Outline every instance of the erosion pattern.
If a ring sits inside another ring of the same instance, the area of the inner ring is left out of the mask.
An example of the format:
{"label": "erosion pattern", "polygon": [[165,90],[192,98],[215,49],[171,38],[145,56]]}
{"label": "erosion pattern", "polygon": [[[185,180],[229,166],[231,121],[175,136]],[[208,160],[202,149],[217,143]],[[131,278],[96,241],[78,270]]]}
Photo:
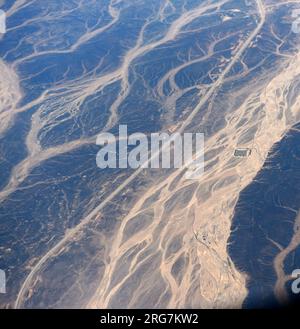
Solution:
{"label": "erosion pattern", "polygon": [[[51,0],[7,0],[0,7],[7,12],[7,32],[0,36],[0,167],[0,268],[7,272],[7,294],[0,294],[0,305],[4,308],[137,308],[187,307],[200,308],[241,307],[248,293],[250,272],[245,264],[258,255],[248,254],[244,264],[229,256],[227,245],[230,236],[233,215],[240,193],[253,181],[263,165],[270,150],[300,118],[300,99],[298,95],[300,71],[299,35],[292,32],[292,10],[300,7],[299,1],[235,0],[155,0],[151,1],[127,0]],[[127,124],[129,132],[203,132],[205,136],[205,173],[199,178],[191,181],[185,178],[185,169],[99,169],[96,165],[96,157],[99,147],[95,145],[97,134],[104,132],[116,133],[119,124]],[[290,236],[278,251],[277,290],[284,291],[282,259],[299,241]],[[237,147],[252,148],[251,157],[238,159],[232,155]],[[239,250],[243,245],[232,243],[231,249]],[[257,278],[263,286],[268,278],[262,276]]]}

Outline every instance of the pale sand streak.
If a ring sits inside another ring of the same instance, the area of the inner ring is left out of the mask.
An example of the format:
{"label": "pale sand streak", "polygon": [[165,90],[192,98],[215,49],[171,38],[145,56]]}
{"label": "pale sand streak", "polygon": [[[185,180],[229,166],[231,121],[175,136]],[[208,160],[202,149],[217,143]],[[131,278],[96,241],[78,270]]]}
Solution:
{"label": "pale sand streak", "polygon": [[295,222],[294,229],[294,233],[290,242],[288,246],[284,249],[281,247],[279,252],[274,261],[274,267],[277,275],[277,279],[274,291],[275,291],[275,295],[279,302],[283,304],[288,303],[289,299],[289,295],[286,289],[285,285],[288,281],[292,279],[290,274],[287,275],[284,270],[284,263],[288,255],[293,251],[297,249],[300,245],[300,214],[299,212]]}
{"label": "pale sand streak", "polygon": [[6,131],[11,124],[13,120],[14,113],[17,107],[18,103],[22,97],[21,90],[20,90],[18,77],[14,70],[0,59],[0,136],[5,131]]}
{"label": "pale sand streak", "polygon": [[[117,120],[117,111],[119,106],[128,94],[130,90],[128,83],[128,69],[130,64],[138,57],[161,45],[176,39],[180,33],[181,29],[200,15],[208,10],[217,9],[228,0],[223,0],[209,5],[201,5],[195,9],[186,12],[172,23],[165,36],[160,40],[144,45],[143,44],[143,33],[145,26],[142,30],[138,39],[135,47],[129,51],[124,57],[121,67],[103,76],[96,78],[87,78],[86,81],[76,81],[73,83],[60,82],[66,88],[74,89],[74,97],[70,100],[69,104],[60,104],[59,110],[54,110],[54,104],[48,105],[51,109],[50,114],[41,121],[40,116],[43,111],[43,107],[40,107],[32,118],[31,129],[26,140],[26,145],[28,152],[27,157],[19,164],[14,168],[9,181],[0,194],[0,202],[3,201],[18,188],[19,184],[23,182],[33,168],[38,166],[42,162],[57,155],[64,153],[64,149],[70,151],[83,145],[86,144],[86,140],[79,140],[60,146],[51,148],[51,150],[41,150],[37,138],[38,133],[47,125],[51,124],[66,108],[70,108],[70,112],[75,113],[79,111],[81,105],[88,96],[98,92],[106,86],[115,82],[121,80],[122,89],[113,105],[110,107],[111,115],[104,130],[107,130],[115,124]],[[11,122],[16,114],[23,112],[46,101],[49,92],[59,90],[59,86],[55,86],[44,92],[38,98],[23,106],[9,113]],[[34,54],[21,59],[13,64],[14,66],[40,55],[45,54],[35,51]],[[114,19],[114,24],[118,19],[118,14],[110,7],[111,14]],[[107,26],[97,30],[97,33],[93,33],[93,37],[105,31]],[[79,40],[89,41],[90,37],[83,37]],[[74,87],[75,82],[81,87]],[[75,47],[75,49],[81,45],[80,43]],[[87,32],[88,35],[92,32]],[[41,156],[38,155],[41,151]]]}
{"label": "pale sand streak", "polygon": [[[232,269],[224,267],[227,257],[226,245],[230,230],[231,219],[236,201],[240,191],[252,181],[258,171],[262,166],[272,145],[281,139],[288,129],[299,119],[300,96],[292,107],[293,120],[288,124],[285,115],[278,119],[282,104],[286,104],[284,114],[288,115],[288,107],[285,91],[289,90],[294,80],[300,73],[300,53],[290,63],[288,67],[274,78],[264,89],[260,96],[252,95],[236,112],[229,115],[227,126],[207,142],[206,149],[211,149],[217,144],[220,137],[226,135],[226,151],[219,154],[220,160],[214,171],[207,171],[204,176],[199,182],[199,192],[203,189],[206,184],[210,185],[211,195],[206,201],[200,203],[191,193],[189,201],[185,209],[177,208],[170,214],[171,220],[162,217],[162,211],[165,207],[166,201],[172,199],[177,191],[193,183],[182,180],[175,189],[167,190],[179,173],[173,174],[159,185],[154,187],[142,196],[130,212],[123,220],[109,253],[111,261],[95,294],[88,307],[103,308],[107,307],[111,298],[116,294],[119,289],[125,289],[126,279],[133,275],[140,264],[135,263],[141,251],[135,256],[128,272],[115,286],[111,286],[111,280],[118,262],[126,252],[142,241],[146,241],[148,246],[153,243],[154,237],[160,241],[172,241],[183,229],[187,243],[176,254],[172,259],[164,259],[161,264],[160,272],[168,283],[172,292],[172,299],[168,307],[184,307],[184,300],[191,282],[188,280],[179,286],[174,281],[171,274],[171,267],[180,253],[191,253],[193,236],[195,232],[209,232],[215,240],[211,246],[200,244],[197,249],[199,259],[203,268],[206,272],[202,273],[201,282],[211,284],[198,292],[207,298],[206,307],[227,307],[241,304],[246,294],[245,287],[245,279]],[[249,123],[257,124],[258,128],[253,145],[253,140],[244,146],[255,147],[252,157],[237,164],[232,161],[232,154],[236,141],[244,131],[237,130],[236,126],[240,118],[247,118]],[[124,241],[124,232],[127,225],[133,217],[143,212],[142,206],[145,200],[161,190],[160,198],[155,201],[154,220],[147,229],[133,235]],[[282,261],[282,257],[299,243],[299,231],[297,231],[291,245],[278,256]],[[252,117],[248,110],[250,106],[258,108],[264,103],[263,111],[256,117]],[[168,221],[160,236],[154,234],[159,223]],[[196,209],[196,213],[201,214],[193,221],[188,214],[192,208]],[[237,177],[232,183],[225,183],[225,177]],[[186,278],[191,272],[191,264],[186,270]],[[147,280],[143,280],[143,287],[147,286]],[[132,305],[129,299],[127,307]],[[213,179],[216,183],[209,183]],[[164,253],[165,247],[160,251]],[[219,184],[223,180],[225,184]],[[231,281],[227,278],[231,275]],[[232,285],[229,290],[228,284]],[[217,230],[212,234],[213,229]]]}
{"label": "pale sand streak", "polygon": [[[31,271],[24,282],[19,292],[15,307],[20,307],[22,303],[23,298],[28,286],[30,286],[31,281],[36,273],[41,269],[45,262],[59,251],[63,245],[78,233],[82,227],[83,227],[91,221],[107,203],[108,203],[120,192],[134,179],[140,174],[141,170],[137,170],[137,171],[121,185],[106,199],[97,207],[85,218],[81,222],[81,223],[74,228],[68,231],[64,238],[55,246],[44,255]],[[185,123],[181,126],[180,131],[182,131],[191,121],[203,105],[218,88],[222,83],[225,76],[231,69],[236,62],[242,54],[259,32],[264,22],[265,16],[263,7],[262,2],[259,0],[257,2],[261,19],[257,27],[251,34],[244,44],[242,44],[230,63],[223,72],[220,76],[216,82],[204,97],[200,103],[192,112]]]}

